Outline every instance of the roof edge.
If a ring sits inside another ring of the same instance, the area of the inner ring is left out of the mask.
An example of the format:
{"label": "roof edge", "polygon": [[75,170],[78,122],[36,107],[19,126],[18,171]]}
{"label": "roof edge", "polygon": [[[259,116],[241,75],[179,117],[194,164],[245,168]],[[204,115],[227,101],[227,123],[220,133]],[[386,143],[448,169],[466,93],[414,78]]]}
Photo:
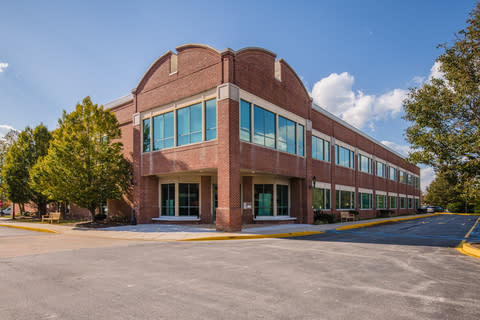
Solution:
{"label": "roof edge", "polygon": [[107,110],[112,109],[116,107],[124,104],[128,102],[133,101],[133,94],[127,94],[127,95],[117,98],[111,101],[104,104],[103,105],[104,109]]}
{"label": "roof edge", "polygon": [[[370,136],[342,119],[318,105],[314,103],[312,103],[312,108],[317,111],[335,121],[336,121],[349,129],[353,130],[355,133],[359,134],[365,138],[378,145],[382,147],[403,159],[403,160],[407,161],[407,157],[403,155],[382,143],[376,139]],[[418,169],[419,167],[415,165]]]}

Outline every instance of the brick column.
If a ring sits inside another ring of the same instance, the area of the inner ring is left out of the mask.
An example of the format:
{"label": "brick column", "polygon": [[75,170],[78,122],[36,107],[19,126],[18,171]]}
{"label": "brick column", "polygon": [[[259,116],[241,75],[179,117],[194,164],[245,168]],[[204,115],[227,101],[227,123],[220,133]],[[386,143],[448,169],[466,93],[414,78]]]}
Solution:
{"label": "brick column", "polygon": [[212,199],[211,176],[201,176],[201,190],[200,194],[201,198],[200,219],[200,223],[204,223],[208,224],[212,223]]}
{"label": "brick column", "polygon": [[216,213],[216,229],[219,231],[226,231],[231,232],[240,231],[242,226],[242,220],[240,204],[240,166],[239,161],[240,151],[239,128],[239,88],[231,83],[221,84],[217,89],[218,139],[217,155],[218,163],[218,207]]}

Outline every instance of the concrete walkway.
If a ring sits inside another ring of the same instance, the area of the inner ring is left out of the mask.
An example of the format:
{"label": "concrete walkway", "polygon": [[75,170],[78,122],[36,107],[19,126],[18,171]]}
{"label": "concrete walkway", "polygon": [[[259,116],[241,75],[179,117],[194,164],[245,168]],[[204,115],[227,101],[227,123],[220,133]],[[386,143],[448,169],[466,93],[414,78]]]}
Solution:
{"label": "concrete walkway", "polygon": [[214,240],[226,240],[299,236],[322,233],[329,230],[339,229],[340,230],[368,226],[383,223],[422,218],[432,216],[430,213],[425,215],[417,215],[365,220],[359,221],[330,224],[317,225],[303,224],[290,224],[263,226],[261,225],[250,225],[244,226],[242,231],[235,233],[217,232],[213,225],[180,225],[150,224],[130,225],[106,228],[83,228],[65,225],[18,222],[8,219],[0,218],[0,226],[21,228],[35,231],[77,235],[92,237],[116,239],[158,241],[191,241]]}

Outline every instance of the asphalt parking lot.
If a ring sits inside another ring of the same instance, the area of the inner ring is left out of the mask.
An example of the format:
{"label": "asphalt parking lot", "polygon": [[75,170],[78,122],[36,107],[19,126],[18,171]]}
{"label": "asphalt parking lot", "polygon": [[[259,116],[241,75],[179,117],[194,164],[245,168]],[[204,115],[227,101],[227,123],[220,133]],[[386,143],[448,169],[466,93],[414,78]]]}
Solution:
{"label": "asphalt parking lot", "polygon": [[480,270],[480,260],[460,254],[454,249],[478,217],[464,216],[441,216],[367,228],[334,232],[302,238],[191,242],[141,242],[84,238],[85,244],[79,239],[57,234],[41,234],[28,231],[0,228],[0,248],[17,243],[44,243],[31,252],[26,245],[17,255],[0,255],[0,292],[4,293],[0,302],[1,319],[294,319],[477,319],[480,312],[480,291],[478,277]]}

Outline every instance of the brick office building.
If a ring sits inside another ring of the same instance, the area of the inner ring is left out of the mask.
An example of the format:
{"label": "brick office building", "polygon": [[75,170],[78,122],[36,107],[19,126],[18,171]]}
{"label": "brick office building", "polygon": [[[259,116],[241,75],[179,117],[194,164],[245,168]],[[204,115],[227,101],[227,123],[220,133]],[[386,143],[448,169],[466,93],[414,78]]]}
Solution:
{"label": "brick office building", "polygon": [[129,211],[133,205],[139,223],[166,222],[215,223],[218,230],[237,231],[246,223],[280,222],[313,223],[314,208],[337,214],[341,211],[357,209],[362,217],[374,216],[379,209],[391,209],[397,214],[407,213],[418,207],[420,193],[419,168],[406,162],[400,155],[315,104],[294,70],[282,59],[276,60],[276,54],[260,48],[248,48],[237,51],[229,49],[219,51],[204,45],[189,44],[177,47],[177,53],[167,52],[153,63],[132,93],[105,105],[115,113],[121,125],[125,153],[133,160],[135,185],[131,204],[115,201],[109,202],[109,211]]}

